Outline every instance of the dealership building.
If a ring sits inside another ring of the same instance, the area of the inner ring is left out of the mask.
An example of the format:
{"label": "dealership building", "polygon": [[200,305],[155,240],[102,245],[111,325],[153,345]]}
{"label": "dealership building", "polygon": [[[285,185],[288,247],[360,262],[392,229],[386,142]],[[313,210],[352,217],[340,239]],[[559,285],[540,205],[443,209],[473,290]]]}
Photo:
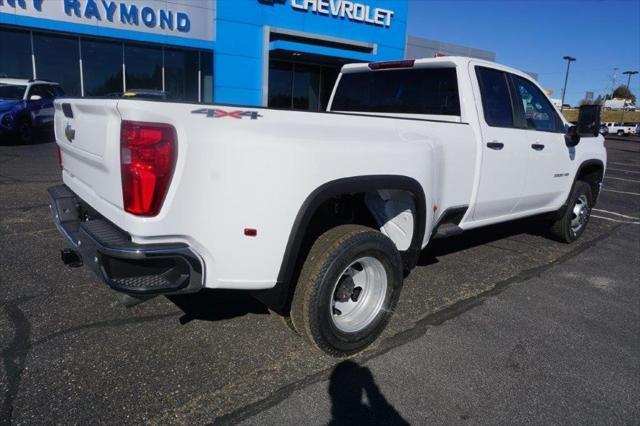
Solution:
{"label": "dealership building", "polygon": [[59,82],[68,94],[75,96],[108,96],[135,89],[165,91],[170,99],[192,102],[209,102],[277,107],[305,110],[320,110],[326,106],[335,79],[343,63],[392,60],[407,57],[428,57],[457,54],[495,60],[495,53],[409,36],[407,30],[408,0],[0,0],[0,76],[45,79]]}

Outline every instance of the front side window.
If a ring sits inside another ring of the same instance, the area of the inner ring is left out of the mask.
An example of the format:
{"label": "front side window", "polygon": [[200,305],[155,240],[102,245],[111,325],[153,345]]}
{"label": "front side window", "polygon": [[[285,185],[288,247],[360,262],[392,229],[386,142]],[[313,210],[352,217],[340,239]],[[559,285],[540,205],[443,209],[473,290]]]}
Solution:
{"label": "front side window", "polygon": [[455,68],[419,68],[415,69],[400,69],[347,73],[342,75],[339,82],[331,109],[337,111],[368,112],[460,116],[460,108],[456,70]]}
{"label": "front side window", "polygon": [[21,85],[8,85],[0,84],[0,99],[7,100],[22,100],[27,86]]}
{"label": "front side window", "polygon": [[39,96],[43,99],[52,99],[55,97],[54,93],[51,88],[51,86],[43,85],[35,85],[30,88],[29,98],[35,95]]}
{"label": "front side window", "polygon": [[551,103],[545,95],[531,82],[523,78],[514,75],[512,76],[517,95],[521,101],[521,105],[528,129],[532,129],[546,131],[563,131],[563,126]]}
{"label": "front side window", "polygon": [[514,127],[514,122],[513,112],[506,73],[495,69],[480,67],[476,67],[476,72],[480,88],[485,121],[489,126],[500,127]]}

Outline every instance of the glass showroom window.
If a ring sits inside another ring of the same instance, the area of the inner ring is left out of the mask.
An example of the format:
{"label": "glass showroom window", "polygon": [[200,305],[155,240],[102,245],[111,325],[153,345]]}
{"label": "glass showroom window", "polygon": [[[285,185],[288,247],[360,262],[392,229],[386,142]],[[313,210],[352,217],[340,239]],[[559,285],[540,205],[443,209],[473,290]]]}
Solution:
{"label": "glass showroom window", "polygon": [[170,100],[211,103],[213,99],[213,52],[152,45],[134,44],[120,41],[60,35],[51,33],[32,32],[0,27],[0,77],[33,78],[50,80],[61,84],[67,94],[71,96],[118,96],[125,90],[141,89],[166,91]]}
{"label": "glass showroom window", "polygon": [[162,69],[163,71],[162,49],[158,47],[135,45],[127,45],[125,47],[125,67],[126,89],[129,90],[138,89],[163,90]]}
{"label": "glass showroom window", "polygon": [[123,81],[122,62],[123,48],[122,43],[89,39],[81,39],[81,46],[83,77],[84,91],[84,96],[112,96],[123,92]]}
{"label": "glass showroom window", "polygon": [[293,64],[289,62],[275,61],[271,61],[269,71],[269,92],[268,107],[285,108],[290,109],[292,105],[293,77]]}
{"label": "glass showroom window", "polygon": [[33,78],[33,70],[31,54],[31,46],[30,33],[27,31],[18,31],[4,28],[0,28],[0,77]]}
{"label": "glass showroom window", "polygon": [[54,81],[60,84],[68,95],[73,96],[81,96],[79,57],[79,41],[77,37],[60,36],[49,34],[33,33],[33,40],[36,68],[36,78]]}
{"label": "glass showroom window", "polygon": [[339,73],[339,68],[335,67],[285,61],[271,60],[269,70],[268,105],[271,107],[300,110],[317,111],[326,109],[336,79]]}
{"label": "glass showroom window", "polygon": [[318,111],[320,99],[319,95],[320,85],[320,67],[301,64],[294,64],[293,104],[293,109],[302,110]]}
{"label": "glass showroom window", "polygon": [[201,51],[200,54],[200,66],[201,97],[200,101],[206,103],[213,103],[213,54],[208,51]]}
{"label": "glass showroom window", "polygon": [[199,52],[195,51],[181,50],[165,48],[164,53],[164,66],[165,90],[169,99],[198,102],[198,82]]}

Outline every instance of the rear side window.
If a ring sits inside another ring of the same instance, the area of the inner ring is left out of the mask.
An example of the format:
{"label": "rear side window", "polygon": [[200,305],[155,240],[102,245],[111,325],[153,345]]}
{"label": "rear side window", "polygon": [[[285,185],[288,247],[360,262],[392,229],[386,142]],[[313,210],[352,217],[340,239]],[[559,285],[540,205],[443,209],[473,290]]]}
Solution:
{"label": "rear side window", "polygon": [[490,68],[476,67],[476,72],[479,83],[485,120],[488,125],[498,127],[514,127],[513,112],[507,78],[504,72]]}
{"label": "rear side window", "polygon": [[563,131],[564,126],[547,97],[542,92],[542,91],[531,82],[518,76],[512,75],[517,94],[520,100],[528,128],[531,129],[546,131]]}
{"label": "rear side window", "polygon": [[65,95],[65,93],[63,89],[59,86],[57,85],[53,85],[49,87],[51,88],[51,90],[53,93],[55,97],[60,97]]}
{"label": "rear side window", "polygon": [[421,114],[460,116],[460,107],[456,72],[455,68],[426,68],[424,69],[407,69],[385,70],[343,74],[336,91],[331,109],[335,111],[350,111],[363,112]]}

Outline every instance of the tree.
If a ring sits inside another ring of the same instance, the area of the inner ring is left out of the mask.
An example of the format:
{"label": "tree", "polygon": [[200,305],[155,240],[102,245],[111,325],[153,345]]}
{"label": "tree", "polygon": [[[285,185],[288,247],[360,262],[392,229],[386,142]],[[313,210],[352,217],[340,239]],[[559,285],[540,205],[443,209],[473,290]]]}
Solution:
{"label": "tree", "polygon": [[636,96],[625,86],[627,85],[620,85],[613,91],[612,98],[630,99],[634,104],[636,100]]}
{"label": "tree", "polygon": [[586,99],[582,99],[579,104],[580,106],[587,105],[591,105],[593,104],[593,100],[588,99],[584,98]]}

